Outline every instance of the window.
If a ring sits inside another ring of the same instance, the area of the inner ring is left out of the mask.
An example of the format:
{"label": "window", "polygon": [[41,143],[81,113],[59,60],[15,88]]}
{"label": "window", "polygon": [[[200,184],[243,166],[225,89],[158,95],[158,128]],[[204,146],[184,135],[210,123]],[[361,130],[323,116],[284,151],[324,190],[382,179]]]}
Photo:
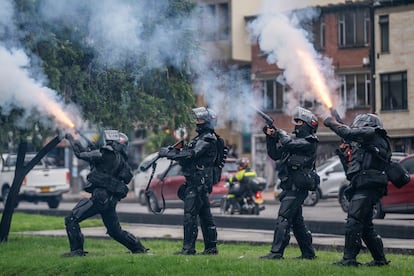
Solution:
{"label": "window", "polygon": [[389,20],[388,15],[384,15],[379,17],[380,33],[381,52],[383,53],[385,52],[389,52]]}
{"label": "window", "polygon": [[230,17],[229,12],[228,3],[221,3],[219,4],[211,4],[205,5],[202,18],[200,23],[202,27],[202,32],[206,41],[227,40],[230,38]]}
{"label": "window", "polygon": [[314,22],[313,26],[314,44],[316,49],[320,50],[325,48],[325,20],[324,16],[321,16],[319,19]]}
{"label": "window", "polygon": [[382,110],[407,110],[407,72],[397,72],[399,73],[382,74],[380,75],[381,87],[381,106]]}
{"label": "window", "polygon": [[262,81],[262,90],[263,106],[265,110],[276,110],[281,111],[283,107],[283,102],[284,86],[274,80],[264,80],[266,81]]}
{"label": "window", "polygon": [[230,32],[229,17],[229,12],[228,5],[227,3],[223,3],[218,5],[218,10],[217,14],[218,22],[218,39],[221,40],[225,40],[229,39]]}
{"label": "window", "polygon": [[341,98],[348,108],[361,107],[368,107],[371,101],[370,96],[370,83],[369,74],[349,74],[345,75],[339,75],[340,81],[340,90]]}
{"label": "window", "polygon": [[347,11],[339,14],[338,19],[338,42],[340,47],[355,47],[365,46],[369,44],[369,26],[370,22],[369,17],[369,13],[368,9],[361,9],[359,10],[351,11]]}

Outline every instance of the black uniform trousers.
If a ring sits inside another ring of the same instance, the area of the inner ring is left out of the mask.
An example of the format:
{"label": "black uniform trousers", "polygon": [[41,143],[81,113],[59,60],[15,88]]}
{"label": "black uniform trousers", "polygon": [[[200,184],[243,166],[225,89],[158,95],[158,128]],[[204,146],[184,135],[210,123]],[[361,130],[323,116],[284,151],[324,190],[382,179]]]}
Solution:
{"label": "black uniform trousers", "polygon": [[183,226],[184,230],[183,251],[187,252],[191,254],[195,253],[195,245],[198,233],[198,219],[199,219],[204,241],[205,250],[213,249],[216,248],[217,242],[217,233],[216,226],[214,222],[210,207],[209,195],[205,188],[200,187],[187,183],[187,187],[185,192],[184,207],[184,221]]}
{"label": "black uniform trousers", "polygon": [[290,239],[290,232],[291,228],[300,248],[303,258],[315,258],[315,253],[312,244],[312,236],[310,231],[309,231],[304,223],[304,219],[302,213],[302,205],[305,199],[308,195],[308,190],[289,190],[283,192],[281,195],[281,203],[279,209],[274,235],[271,252],[276,254],[282,257],[285,249],[289,243]]}
{"label": "black uniform trousers", "polygon": [[378,189],[367,189],[361,190],[357,189],[354,193],[350,201],[348,212],[346,225],[344,254],[343,259],[346,260],[355,260],[362,246],[361,243],[361,239],[362,239],[370,252],[374,260],[379,261],[385,261],[382,239],[377,233],[374,228],[373,221],[373,209],[375,204],[380,200],[383,192]]}
{"label": "black uniform trousers", "polygon": [[121,228],[116,210],[116,206],[119,200],[102,188],[96,188],[92,191],[92,195],[90,199],[81,199],[65,219],[66,230],[68,237],[71,251],[81,250],[83,251],[84,238],[80,228],[79,223],[95,215],[100,214],[108,233],[112,238],[126,247],[133,253],[139,253],[144,252],[147,250],[135,236]]}

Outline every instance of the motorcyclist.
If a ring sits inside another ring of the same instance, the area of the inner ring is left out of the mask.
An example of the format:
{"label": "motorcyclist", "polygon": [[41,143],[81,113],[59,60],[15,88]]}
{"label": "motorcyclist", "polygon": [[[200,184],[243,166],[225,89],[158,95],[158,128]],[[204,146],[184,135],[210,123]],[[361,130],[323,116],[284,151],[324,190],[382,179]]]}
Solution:
{"label": "motorcyclist", "polygon": [[[246,197],[251,196],[252,192],[252,182],[251,180],[257,176],[256,172],[252,170],[249,166],[249,159],[245,158],[242,158],[237,161],[238,165],[238,171],[236,175],[229,177],[228,181],[230,185],[229,192],[234,192],[237,200],[238,200],[239,206],[242,207],[244,203],[243,200]],[[239,183],[238,189],[235,189],[235,182]]]}
{"label": "motorcyclist", "polygon": [[84,249],[84,238],[79,225],[80,222],[97,214],[100,214],[108,233],[112,238],[126,247],[133,253],[145,253],[148,249],[143,246],[138,238],[121,228],[116,210],[116,206],[118,202],[127,195],[128,191],[127,185],[130,181],[132,177],[132,173],[127,161],[128,136],[115,130],[107,130],[104,132],[105,138],[105,145],[95,150],[90,150],[86,148],[69,133],[65,136],[70,142],[76,157],[90,163],[91,171],[87,177],[88,183],[84,189],[92,195],[89,199],[81,199],[65,219],[66,230],[70,245],[70,252],[63,254],[64,257],[77,256],[85,256],[87,252]]}
{"label": "motorcyclist", "polygon": [[209,195],[212,189],[213,181],[213,168],[218,154],[217,145],[217,136],[214,131],[217,121],[216,113],[211,109],[204,107],[192,108],[192,113],[196,122],[196,132],[199,134],[195,137],[181,150],[165,148],[161,148],[159,152],[159,156],[178,161],[182,167],[186,182],[183,190],[184,210],[184,237],[182,250],[175,253],[183,255],[192,255],[196,254],[195,245],[198,233],[198,222],[197,218],[199,218],[204,241],[204,249],[203,254],[218,254],[217,243],[217,231],[210,208]]}
{"label": "motorcyclist", "polygon": [[386,192],[388,179],[384,171],[387,163],[382,160],[390,160],[391,156],[391,150],[387,138],[387,133],[383,126],[379,116],[369,113],[357,115],[350,126],[337,122],[334,117],[328,117],[323,123],[347,142],[350,150],[347,150],[349,163],[347,161],[345,170],[347,178],[350,182],[346,192],[347,197],[350,202],[347,217],[345,236],[345,244],[343,257],[341,261],[335,263],[336,265],[355,266],[360,264],[355,260],[362,246],[361,239],[362,239],[373,257],[373,261],[365,264],[371,266],[381,266],[389,263],[385,257],[382,240],[380,236],[375,231],[373,223],[373,210],[374,206]]}
{"label": "motorcyclist", "polygon": [[318,183],[318,177],[314,171],[315,162],[318,142],[318,138],[315,136],[318,126],[317,118],[309,110],[299,107],[292,121],[295,124],[294,133],[297,139],[293,138],[284,131],[268,125],[262,129],[266,135],[267,151],[269,156],[274,160],[280,160],[279,172],[278,176],[282,182],[280,186],[283,190],[279,198],[281,202],[274,232],[274,236],[270,253],[260,258],[265,259],[283,259],[284,251],[290,240],[290,229],[293,228],[293,233],[298,243],[301,253],[300,258],[307,259],[315,259],[315,253],[312,243],[312,235],[305,225],[302,213],[302,206],[304,201],[308,194],[309,189],[315,188]]}

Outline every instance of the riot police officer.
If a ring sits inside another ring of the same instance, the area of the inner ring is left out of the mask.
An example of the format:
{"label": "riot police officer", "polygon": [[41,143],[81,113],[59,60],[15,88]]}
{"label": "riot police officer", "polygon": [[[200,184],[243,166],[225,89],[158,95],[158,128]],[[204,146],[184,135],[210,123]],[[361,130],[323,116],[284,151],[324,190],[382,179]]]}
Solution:
{"label": "riot police officer", "polygon": [[374,114],[367,113],[358,115],[350,126],[337,122],[334,117],[328,117],[323,123],[347,142],[349,148],[345,170],[347,178],[350,182],[346,194],[350,203],[347,218],[345,236],[345,244],[343,258],[335,265],[356,266],[360,264],[355,260],[361,248],[361,239],[363,240],[373,257],[373,261],[366,264],[370,266],[381,266],[389,263],[386,259],[384,253],[382,239],[375,231],[373,223],[373,207],[386,192],[386,188],[388,179],[385,173],[386,160],[390,160],[391,156],[391,151],[386,132],[379,117]]}
{"label": "riot police officer", "polygon": [[193,255],[196,253],[195,246],[198,233],[198,218],[199,218],[204,241],[204,249],[203,254],[218,254],[217,243],[217,231],[210,208],[209,195],[211,191],[214,180],[213,169],[218,154],[217,143],[218,138],[214,131],[217,121],[216,113],[211,109],[204,107],[198,107],[191,110],[196,121],[196,132],[199,134],[189,142],[184,148],[180,150],[165,148],[161,148],[159,152],[159,156],[178,161],[182,167],[186,181],[184,186],[179,190],[184,193],[180,196],[184,201],[184,237],[182,250],[174,254],[187,255]]}
{"label": "riot police officer", "polygon": [[105,145],[98,149],[90,150],[83,146],[79,141],[75,140],[71,134],[67,134],[66,137],[70,142],[77,158],[84,160],[90,163],[91,171],[87,177],[88,183],[84,190],[92,194],[89,199],[81,199],[71,212],[65,219],[66,230],[70,245],[70,252],[63,254],[64,257],[77,256],[85,256],[87,252],[83,249],[84,238],[79,225],[80,222],[97,214],[100,214],[108,233],[112,238],[126,247],[133,253],[144,253],[148,250],[141,244],[140,240],[130,233],[121,228],[116,211],[116,206],[118,202],[127,195],[128,191],[127,185],[132,177],[132,173],[127,161],[127,152],[128,138],[124,133],[120,133],[115,130],[107,130],[104,132],[105,138]]}
{"label": "riot police officer", "polygon": [[312,235],[305,225],[302,213],[302,206],[309,190],[315,189],[319,182],[319,178],[314,170],[316,155],[317,151],[318,139],[315,135],[318,127],[318,120],[309,110],[298,107],[296,114],[293,118],[295,138],[293,138],[284,131],[271,126],[265,126],[263,130],[266,135],[267,151],[269,156],[274,160],[279,160],[280,164],[278,177],[280,178],[283,191],[279,198],[281,202],[276,223],[272,245],[270,253],[259,258],[266,259],[282,259],[285,249],[289,243],[290,239],[290,229],[293,228],[293,233],[298,243],[301,253],[299,258],[308,259],[315,259],[315,253],[312,243]]}

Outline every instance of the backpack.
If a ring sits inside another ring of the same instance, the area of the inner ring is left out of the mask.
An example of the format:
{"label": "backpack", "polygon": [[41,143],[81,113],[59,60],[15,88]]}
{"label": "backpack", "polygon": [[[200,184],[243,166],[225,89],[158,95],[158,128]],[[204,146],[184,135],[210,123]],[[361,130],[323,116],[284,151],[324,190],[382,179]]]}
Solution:
{"label": "backpack", "polygon": [[[387,160],[381,156],[378,152],[370,150],[370,152],[374,154],[375,156],[381,160],[386,163],[385,172],[387,176],[389,181],[397,188],[399,189],[408,184],[410,180],[410,176],[406,169],[402,167],[400,163],[389,160]],[[386,139],[387,143],[389,148],[390,148],[390,143],[387,137]]]}
{"label": "backpack", "polygon": [[226,146],[224,141],[222,137],[215,133],[217,140],[216,147],[217,145],[217,155],[215,161],[215,163],[213,169],[213,178],[212,185],[213,185],[217,184],[220,180],[221,179],[222,169],[224,166],[228,151],[228,147]]}

